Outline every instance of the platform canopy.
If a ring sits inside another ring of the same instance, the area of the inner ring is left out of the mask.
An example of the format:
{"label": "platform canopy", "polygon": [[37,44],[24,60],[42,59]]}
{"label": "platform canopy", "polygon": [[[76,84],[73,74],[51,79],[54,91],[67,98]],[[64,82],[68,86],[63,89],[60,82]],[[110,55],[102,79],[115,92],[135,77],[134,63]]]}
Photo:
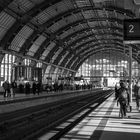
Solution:
{"label": "platform canopy", "polygon": [[116,50],[116,52],[121,53],[129,54],[129,45],[132,45],[133,58],[139,62],[140,62],[140,57],[138,53],[140,50],[139,43],[131,44],[124,44],[123,39],[123,23],[124,19],[128,19],[139,18],[139,3],[133,0],[0,0],[0,48],[1,53],[9,52],[21,57],[27,57],[33,60],[43,62],[47,64],[51,64],[75,71],[77,71],[78,67],[90,56],[102,51],[111,50]]}

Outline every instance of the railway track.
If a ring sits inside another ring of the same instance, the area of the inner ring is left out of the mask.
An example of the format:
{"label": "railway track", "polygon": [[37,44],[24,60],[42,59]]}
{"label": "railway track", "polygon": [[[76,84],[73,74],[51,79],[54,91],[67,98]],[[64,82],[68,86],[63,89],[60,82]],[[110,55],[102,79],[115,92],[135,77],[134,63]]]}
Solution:
{"label": "railway track", "polygon": [[[78,116],[74,121],[70,121],[72,122],[64,128],[63,129],[59,129],[61,130],[53,136],[48,139],[51,140],[57,140],[59,139],[70,130],[75,126],[84,118],[89,114],[95,109],[110,96],[112,92],[106,92],[101,96],[95,96],[97,97],[93,100],[92,100],[85,102],[79,102],[79,104],[82,104],[81,108],[79,108],[73,112],[70,113],[66,116],[65,116],[59,120],[56,121],[51,124],[49,125],[51,126],[46,126],[46,129],[45,127],[39,130],[35,133],[29,135],[23,139],[21,140],[27,140],[27,139],[29,140],[36,139],[43,135],[47,132],[50,132],[45,130],[49,130],[48,127],[51,129],[52,128],[54,129],[55,128],[60,125],[60,124],[65,122],[66,120],[70,119],[74,116],[77,115],[75,116],[79,115]],[[94,103],[94,106],[91,107],[91,105],[93,105]]]}
{"label": "railway track", "polygon": [[36,113],[36,114],[38,113],[39,114],[43,112],[48,111],[48,112],[53,109],[58,108],[61,106],[62,107],[69,104],[73,104],[75,102],[82,100],[84,98],[89,98],[89,96],[94,96],[94,94],[97,94],[101,92],[102,91],[96,91],[98,92],[88,95],[87,95],[83,97],[82,96],[80,97],[75,97],[70,99],[66,99],[64,100],[51,103],[47,103],[42,105],[34,106],[36,107],[31,107],[15,111],[8,113],[6,113],[0,114],[0,126],[1,124],[1,123],[6,122],[4,121],[8,122],[18,119],[18,121],[21,117],[21,119],[23,118],[32,116],[32,113]]}
{"label": "railway track", "polygon": [[[24,114],[26,114],[27,115],[23,115],[23,113],[22,113],[15,118],[11,117],[11,119],[9,119],[5,120],[5,130],[0,134],[1,140],[6,140],[10,139],[15,140],[30,139],[34,139],[37,137],[41,136],[44,132],[48,131],[54,127],[65,121],[66,119],[70,118],[80,112],[85,109],[92,104],[96,102],[102,102],[106,99],[104,98],[107,97],[111,95],[112,91],[107,91],[109,90],[105,91],[99,92],[95,94],[91,94],[85,97],[82,97],[73,101],[66,102],[45,108],[45,106],[39,107],[35,109],[30,110],[30,111],[29,115],[27,112],[29,112],[29,109],[25,110],[24,109]],[[68,129],[69,128],[70,129],[77,121],[76,122],[67,128]],[[90,112],[89,111],[84,114],[83,115],[85,115]],[[60,135],[64,133],[62,132],[58,134]],[[82,118],[84,117],[82,116],[80,117],[79,120]],[[57,134],[56,138],[56,140],[58,136]],[[15,114],[12,115],[15,116]],[[99,105],[98,103],[97,106]]]}

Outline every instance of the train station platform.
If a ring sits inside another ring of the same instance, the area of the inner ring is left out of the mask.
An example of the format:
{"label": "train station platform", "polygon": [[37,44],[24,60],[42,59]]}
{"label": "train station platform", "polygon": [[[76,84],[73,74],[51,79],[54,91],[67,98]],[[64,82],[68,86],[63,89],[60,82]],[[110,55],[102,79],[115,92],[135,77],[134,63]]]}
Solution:
{"label": "train station platform", "polygon": [[[128,113],[126,118],[120,118],[119,115],[119,107],[114,99],[114,95],[110,97],[89,114],[79,123],[62,137],[61,136],[60,140],[139,140],[140,138],[140,112],[136,109],[136,105],[134,99],[133,101],[131,105],[132,105],[132,112]],[[79,116],[80,118],[81,113],[78,114],[80,115],[77,115],[58,126],[54,129],[40,137],[39,140],[53,139],[53,137],[63,129],[68,126],[71,122],[75,121]],[[94,104],[88,108],[88,110],[95,106],[96,103]],[[86,112],[87,109],[82,113],[82,114]]]}
{"label": "train station platform", "polygon": [[43,92],[38,95],[37,94],[35,95],[31,94],[27,95],[18,93],[14,96],[16,97],[10,97],[4,98],[1,94],[0,97],[0,114],[3,113],[8,113],[10,112],[19,110],[24,109],[30,107],[41,105],[43,104],[56,102],[74,98],[87,95],[96,92],[100,91],[99,92],[103,90],[102,88],[94,88],[96,89],[88,90],[74,90],[70,91],[66,90],[59,92]]}

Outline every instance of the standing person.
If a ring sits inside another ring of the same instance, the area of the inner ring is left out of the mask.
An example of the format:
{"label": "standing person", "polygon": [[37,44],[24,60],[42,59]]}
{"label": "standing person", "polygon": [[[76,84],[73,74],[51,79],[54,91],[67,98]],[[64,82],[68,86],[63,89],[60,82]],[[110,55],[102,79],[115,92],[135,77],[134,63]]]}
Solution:
{"label": "standing person", "polygon": [[40,94],[41,90],[41,83],[39,81],[36,85],[36,89],[38,96]]}
{"label": "standing person", "polygon": [[129,94],[127,88],[126,88],[124,83],[122,81],[120,84],[120,88],[118,90],[118,95],[117,102],[119,102],[120,106],[120,114],[122,118],[126,116],[126,108],[129,103],[128,100],[129,102]]}
{"label": "standing person", "polygon": [[17,84],[15,80],[11,82],[11,90],[13,94],[13,97],[15,97],[16,90],[17,88]]}
{"label": "standing person", "polygon": [[7,97],[11,96],[10,91],[10,85],[8,80],[7,80],[2,84],[4,85],[2,85],[5,91],[4,92],[4,98]]}
{"label": "standing person", "polygon": [[28,95],[30,94],[30,84],[31,83],[27,82],[25,84],[25,94]]}
{"label": "standing person", "polygon": [[24,93],[24,85],[21,83],[20,82],[18,88],[19,86],[19,93]]}
{"label": "standing person", "polygon": [[139,105],[140,91],[140,85],[138,81],[137,81],[135,85],[134,84],[134,89],[133,89],[136,102],[136,107],[139,112]]}
{"label": "standing person", "polygon": [[11,90],[11,82],[10,84],[8,80],[8,93],[7,97],[11,97],[11,93],[12,95]]}
{"label": "standing person", "polygon": [[6,96],[7,98],[7,94],[8,90],[7,92],[8,86],[7,79],[2,85],[2,86],[4,89],[4,95],[3,93],[5,99]]}
{"label": "standing person", "polygon": [[25,86],[25,94],[28,95],[28,85],[26,81]]}
{"label": "standing person", "polygon": [[30,94],[30,91],[31,87],[30,82],[28,82],[28,94]]}
{"label": "standing person", "polygon": [[37,88],[35,80],[32,85],[32,91],[35,96],[36,93],[36,86]]}

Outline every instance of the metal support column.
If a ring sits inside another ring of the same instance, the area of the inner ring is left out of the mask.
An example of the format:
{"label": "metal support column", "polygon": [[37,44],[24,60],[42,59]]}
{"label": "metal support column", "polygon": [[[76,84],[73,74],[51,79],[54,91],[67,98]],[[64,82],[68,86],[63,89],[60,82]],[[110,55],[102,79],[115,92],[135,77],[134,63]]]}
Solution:
{"label": "metal support column", "polygon": [[132,101],[132,48],[133,47],[129,46],[129,83],[130,97],[130,105]]}

